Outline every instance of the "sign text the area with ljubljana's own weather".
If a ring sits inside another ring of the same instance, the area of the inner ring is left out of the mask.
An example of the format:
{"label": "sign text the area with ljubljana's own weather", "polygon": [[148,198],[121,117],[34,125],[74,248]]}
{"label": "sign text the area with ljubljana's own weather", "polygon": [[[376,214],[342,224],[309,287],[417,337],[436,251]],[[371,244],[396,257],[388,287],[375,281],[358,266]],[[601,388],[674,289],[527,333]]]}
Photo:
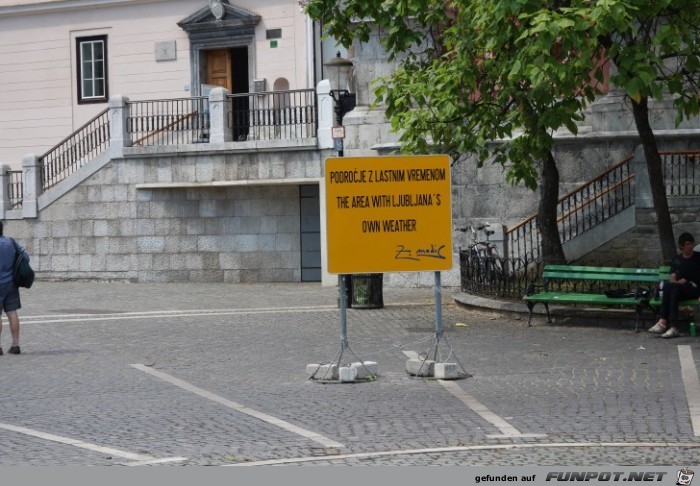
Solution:
{"label": "sign text the area with ljubljana's own weather", "polygon": [[452,269],[452,258],[450,161],[447,155],[427,156],[342,157],[326,159],[325,178],[328,246],[328,272],[333,273],[374,273],[400,271],[438,271]]}

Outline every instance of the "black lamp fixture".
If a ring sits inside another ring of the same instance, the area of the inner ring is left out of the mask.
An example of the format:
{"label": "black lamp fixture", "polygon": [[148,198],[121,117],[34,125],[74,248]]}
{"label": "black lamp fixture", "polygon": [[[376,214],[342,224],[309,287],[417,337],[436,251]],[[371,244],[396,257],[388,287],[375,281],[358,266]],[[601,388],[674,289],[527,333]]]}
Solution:
{"label": "black lamp fixture", "polygon": [[340,52],[337,52],[335,57],[323,64],[327,69],[327,74],[331,87],[330,94],[334,101],[334,108],[336,119],[336,125],[342,125],[342,121],[345,114],[356,107],[356,95],[347,89],[353,63],[345,58],[342,58]]}

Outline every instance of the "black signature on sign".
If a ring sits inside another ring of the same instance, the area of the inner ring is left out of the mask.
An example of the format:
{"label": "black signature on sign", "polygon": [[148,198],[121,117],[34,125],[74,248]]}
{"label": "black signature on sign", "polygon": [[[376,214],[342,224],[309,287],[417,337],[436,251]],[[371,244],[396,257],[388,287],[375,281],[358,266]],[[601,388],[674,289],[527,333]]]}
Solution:
{"label": "black signature on sign", "polygon": [[395,259],[398,260],[409,260],[418,261],[424,258],[428,258],[444,260],[446,257],[442,253],[446,245],[440,245],[440,246],[431,243],[428,247],[415,249],[408,248],[404,245],[398,245],[396,250]]}

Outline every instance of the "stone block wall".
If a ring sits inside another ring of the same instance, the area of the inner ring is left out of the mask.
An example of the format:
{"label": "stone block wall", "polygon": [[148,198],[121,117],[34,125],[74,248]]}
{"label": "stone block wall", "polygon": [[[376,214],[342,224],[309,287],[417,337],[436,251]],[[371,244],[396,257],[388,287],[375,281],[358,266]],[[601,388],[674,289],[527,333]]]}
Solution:
{"label": "stone block wall", "polygon": [[[608,243],[594,250],[577,261],[581,264],[604,264],[614,266],[656,266],[662,264],[660,243],[658,235],[656,214],[653,209],[645,208],[636,208],[636,226]],[[695,236],[696,240],[700,239],[700,220],[697,215],[697,209],[700,204],[700,198],[669,199],[671,217],[673,224],[675,241],[684,232],[689,232]]]}
{"label": "stone block wall", "polygon": [[[36,219],[7,220],[4,233],[18,239],[28,250],[38,277],[44,280],[102,280],[141,282],[296,282],[301,280],[299,183],[280,183],[277,177],[317,184],[320,173],[319,151],[295,151],[289,152],[209,155],[147,156],[115,159],[41,211]],[[255,181],[270,181],[268,185],[255,185]],[[247,183],[236,185],[237,179],[245,179]]]}

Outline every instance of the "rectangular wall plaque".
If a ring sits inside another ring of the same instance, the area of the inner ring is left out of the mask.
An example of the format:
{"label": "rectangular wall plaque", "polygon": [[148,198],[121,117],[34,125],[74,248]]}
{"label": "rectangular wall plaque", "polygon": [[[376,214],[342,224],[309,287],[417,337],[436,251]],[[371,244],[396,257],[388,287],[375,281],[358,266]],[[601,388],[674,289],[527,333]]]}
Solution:
{"label": "rectangular wall plaque", "polygon": [[176,41],[163,41],[154,43],[155,57],[155,61],[163,61],[176,60],[177,51],[176,50]]}

